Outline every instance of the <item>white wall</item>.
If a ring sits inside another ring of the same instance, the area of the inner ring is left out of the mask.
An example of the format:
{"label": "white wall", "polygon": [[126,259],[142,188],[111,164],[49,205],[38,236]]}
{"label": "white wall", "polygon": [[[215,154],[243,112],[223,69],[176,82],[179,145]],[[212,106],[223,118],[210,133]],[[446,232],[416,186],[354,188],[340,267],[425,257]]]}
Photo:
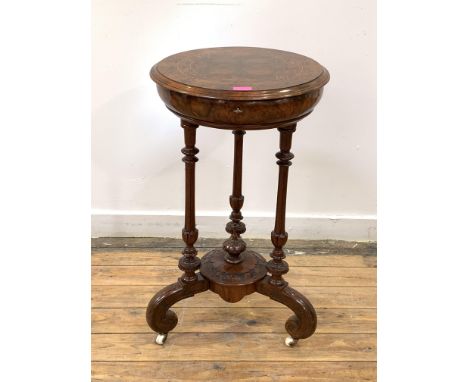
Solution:
{"label": "white wall", "polygon": [[[331,78],[321,101],[311,116],[300,122],[294,135],[292,152],[296,155],[290,170],[288,194],[288,214],[294,219],[287,222],[290,233],[297,229],[297,238],[322,238],[375,240],[376,188],[376,13],[374,0],[226,0],[157,0],[93,0],[93,37],[92,68],[93,73],[92,182],[93,236],[114,235],[141,236],[180,235],[183,208],[184,174],[180,150],[183,145],[182,130],[176,117],[164,107],[148,74],[153,64],[170,54],[196,48],[222,46],[261,46],[292,51],[312,57],[328,68]],[[205,217],[205,233],[200,228],[200,236],[226,235],[216,216],[226,216],[229,212],[228,197],[231,191],[232,135],[225,131],[199,127],[196,144],[200,151],[197,166],[197,212]],[[247,132],[244,138],[244,185],[246,225],[255,224],[255,236],[269,236],[276,197],[277,169],[274,155],[278,148],[278,132],[272,131]]]}

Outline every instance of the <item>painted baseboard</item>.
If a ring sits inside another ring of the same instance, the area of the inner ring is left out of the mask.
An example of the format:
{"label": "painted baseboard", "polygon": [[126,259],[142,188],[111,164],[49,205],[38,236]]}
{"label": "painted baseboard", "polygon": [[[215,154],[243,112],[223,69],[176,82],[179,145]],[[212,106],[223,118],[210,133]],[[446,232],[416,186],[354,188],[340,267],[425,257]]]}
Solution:
{"label": "painted baseboard", "polygon": [[[92,218],[92,237],[180,237],[184,219],[182,213],[166,213],[123,211],[93,211]],[[321,217],[292,215],[287,217],[286,229],[291,239],[322,240],[376,241],[377,231],[377,221],[375,216],[345,216]],[[200,237],[211,238],[223,238],[227,235],[223,228],[228,220],[227,214],[215,214],[197,214],[197,226]],[[269,238],[274,222],[274,216],[245,216],[244,221],[247,227],[247,231],[243,236],[247,238]]]}

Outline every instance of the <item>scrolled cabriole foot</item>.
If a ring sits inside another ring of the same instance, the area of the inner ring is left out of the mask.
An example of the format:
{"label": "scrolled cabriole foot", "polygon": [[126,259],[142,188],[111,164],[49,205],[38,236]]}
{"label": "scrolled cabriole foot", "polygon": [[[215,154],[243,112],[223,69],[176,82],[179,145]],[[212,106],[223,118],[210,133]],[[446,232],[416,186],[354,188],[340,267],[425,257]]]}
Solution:
{"label": "scrolled cabriole foot", "polygon": [[276,286],[270,282],[272,276],[267,276],[257,283],[256,287],[258,292],[269,297],[278,302],[289,307],[295,314],[290,317],[285,324],[285,328],[290,336],[285,341],[286,345],[293,346],[297,343],[299,339],[304,339],[309,337],[315,332],[317,324],[317,319],[315,309],[306,297],[294,289],[288,286]]}
{"label": "scrolled cabriole foot", "polygon": [[146,312],[146,319],[148,324],[152,330],[159,334],[156,337],[155,342],[162,345],[166,339],[167,333],[174,329],[177,324],[178,320],[176,313],[169,308],[180,300],[191,297],[198,293],[208,290],[209,286],[208,282],[202,275],[198,274],[196,281],[188,283],[183,281],[180,279],[175,283],[168,286],[159,291],[149,302]]}

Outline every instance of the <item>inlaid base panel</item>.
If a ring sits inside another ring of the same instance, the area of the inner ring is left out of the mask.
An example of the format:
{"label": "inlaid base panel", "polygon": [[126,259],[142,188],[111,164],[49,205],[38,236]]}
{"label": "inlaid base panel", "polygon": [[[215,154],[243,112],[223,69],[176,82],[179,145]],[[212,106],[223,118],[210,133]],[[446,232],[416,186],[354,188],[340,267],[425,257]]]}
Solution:
{"label": "inlaid base panel", "polygon": [[242,260],[239,264],[231,264],[225,261],[226,251],[222,249],[216,249],[207,253],[201,260],[200,272],[209,283],[209,288],[216,293],[227,302],[235,302],[240,301],[243,297],[256,291],[256,283],[267,275],[266,260],[259,254],[250,250],[246,250],[240,255]]}

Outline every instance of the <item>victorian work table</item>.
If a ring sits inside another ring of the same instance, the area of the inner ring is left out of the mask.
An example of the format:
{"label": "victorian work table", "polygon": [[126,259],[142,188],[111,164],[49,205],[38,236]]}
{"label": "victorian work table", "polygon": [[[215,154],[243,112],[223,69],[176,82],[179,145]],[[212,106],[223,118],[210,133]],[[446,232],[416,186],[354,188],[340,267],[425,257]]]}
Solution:
{"label": "victorian work table", "polygon": [[[180,117],[184,134],[185,146],[182,150],[185,167],[185,224],[182,230],[182,237],[186,245],[179,262],[179,268],[184,272],[175,283],[160,290],[149,302],[146,316],[149,326],[157,333],[155,341],[161,345],[165,342],[168,332],[175,328],[178,320],[176,314],[168,308],[181,300],[210,289],[226,301],[234,303],[251,293],[257,292],[289,307],[295,313],[286,322],[285,327],[289,335],[285,342],[289,347],[312,335],[316,329],[317,319],[313,306],[302,294],[290,287],[282,276],[289,271],[283,248],[289,238],[285,228],[285,217],[288,170],[294,155],[290,152],[293,134],[298,121],[310,114],[320,99],[325,85],[329,79],[328,71],[316,61],[301,55],[279,50],[248,47],[225,47],[189,51],[169,56],[152,67],[150,75],[157,86],[158,92],[168,109]],[[195,165],[197,161],[196,130],[199,125],[232,131],[234,138],[234,157],[232,194],[229,199],[232,211],[225,229],[230,235],[221,248],[210,251],[200,259],[194,246],[198,236],[195,220]],[[242,167],[243,137],[248,131],[277,129],[279,133],[279,151],[276,155],[279,172],[275,225],[271,235],[273,246],[271,258],[268,262],[259,254],[247,248],[241,236],[246,230],[241,211],[244,199],[242,192]]]}

